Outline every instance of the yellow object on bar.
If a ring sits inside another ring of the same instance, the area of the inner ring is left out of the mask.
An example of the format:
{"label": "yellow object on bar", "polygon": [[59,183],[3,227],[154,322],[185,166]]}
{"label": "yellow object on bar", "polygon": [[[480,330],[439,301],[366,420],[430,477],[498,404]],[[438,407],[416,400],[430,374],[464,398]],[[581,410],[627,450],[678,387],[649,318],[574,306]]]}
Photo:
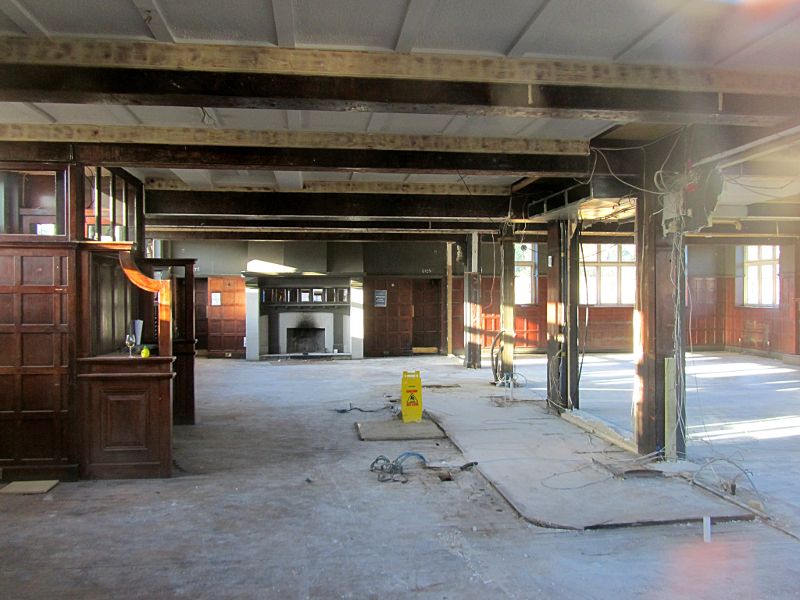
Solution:
{"label": "yellow object on bar", "polygon": [[421,421],[422,417],[422,386],[420,372],[416,371],[410,372],[404,371],[403,374],[401,388],[401,407],[402,419],[404,423],[415,422]]}

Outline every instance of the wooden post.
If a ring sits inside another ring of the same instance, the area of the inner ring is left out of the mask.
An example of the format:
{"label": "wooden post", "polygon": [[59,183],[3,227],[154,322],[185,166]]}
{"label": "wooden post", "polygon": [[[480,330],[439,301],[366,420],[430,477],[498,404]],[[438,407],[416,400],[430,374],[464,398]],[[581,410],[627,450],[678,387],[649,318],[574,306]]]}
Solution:
{"label": "wooden post", "polygon": [[483,335],[481,320],[482,307],[481,302],[481,279],[479,257],[479,237],[477,233],[470,235],[468,245],[468,263],[464,278],[465,367],[470,368],[480,368],[481,362],[482,339]]}
{"label": "wooden post", "polygon": [[566,409],[579,407],[578,305],[579,301],[580,247],[578,234],[571,224],[565,221],[557,221],[548,223],[547,253],[548,257],[547,335],[548,365],[547,378],[548,398],[552,404]]}
{"label": "wooden post", "polygon": [[501,322],[500,327],[502,331],[501,372],[503,376],[512,377],[514,370],[515,311],[514,250],[514,238],[503,238],[501,242],[501,260],[502,264],[501,277],[502,300],[500,309],[501,313]]}
{"label": "wooden post", "polygon": [[[634,314],[634,335],[635,375],[633,399],[634,435],[638,453],[645,454],[664,451],[666,442],[665,429],[666,378],[665,359],[673,356],[676,363],[683,361],[683,346],[674,348],[675,304],[676,294],[680,293],[681,285],[676,289],[671,282],[676,280],[671,263],[672,251],[671,242],[662,232],[659,198],[645,192],[636,207],[637,292],[636,307]],[[676,449],[682,448],[681,432],[677,431]]]}

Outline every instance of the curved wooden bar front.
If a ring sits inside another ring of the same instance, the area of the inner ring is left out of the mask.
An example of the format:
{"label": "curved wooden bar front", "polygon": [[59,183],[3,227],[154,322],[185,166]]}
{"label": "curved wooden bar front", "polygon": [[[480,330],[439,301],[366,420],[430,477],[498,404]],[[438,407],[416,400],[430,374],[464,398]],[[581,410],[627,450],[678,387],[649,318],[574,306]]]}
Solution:
{"label": "curved wooden bar front", "polygon": [[130,358],[126,355],[111,355],[78,359],[79,409],[78,417],[83,425],[82,432],[80,466],[82,478],[147,478],[170,477],[172,465],[172,386],[174,357]]}

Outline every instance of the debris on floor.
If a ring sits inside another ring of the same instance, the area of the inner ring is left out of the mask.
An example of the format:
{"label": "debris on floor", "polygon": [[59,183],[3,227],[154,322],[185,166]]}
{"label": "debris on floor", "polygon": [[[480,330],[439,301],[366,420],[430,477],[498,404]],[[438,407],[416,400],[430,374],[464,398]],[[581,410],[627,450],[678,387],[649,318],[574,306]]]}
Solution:
{"label": "debris on floor", "polygon": [[422,463],[423,468],[436,471],[440,481],[452,481],[454,477],[454,473],[460,471],[470,470],[479,463],[475,462],[468,462],[459,466],[452,466],[445,463],[438,465],[430,463],[421,453],[410,451],[405,451],[392,461],[384,455],[380,455],[370,464],[370,471],[378,473],[378,481],[383,482],[392,481],[406,483],[408,479],[404,472],[404,463],[410,459],[415,459]]}

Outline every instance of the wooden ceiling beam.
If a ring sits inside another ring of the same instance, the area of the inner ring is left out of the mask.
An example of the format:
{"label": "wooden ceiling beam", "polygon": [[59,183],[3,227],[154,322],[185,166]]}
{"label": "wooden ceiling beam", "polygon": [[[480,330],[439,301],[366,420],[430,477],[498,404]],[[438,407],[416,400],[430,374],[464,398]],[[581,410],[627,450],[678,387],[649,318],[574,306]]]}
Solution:
{"label": "wooden ceiling beam", "polygon": [[445,152],[459,152],[570,155],[589,155],[589,143],[581,140],[566,140],[481,137],[465,137],[379,133],[288,131],[272,131],[179,127],[157,127],[138,125],[41,124],[0,123],[0,141],[12,142],[127,143],[252,147],[399,150],[433,150]]}
{"label": "wooden ceiling beam", "polygon": [[106,104],[297,110],[313,110],[542,118],[565,118],[599,120],[622,123],[642,122],[676,124],[699,123],[703,124],[771,127],[800,115],[795,96],[782,96],[773,90],[763,90],[758,94],[727,93],[598,86],[580,87],[550,84],[441,81],[434,80],[320,76],[288,74],[224,73],[114,67],[80,67],[64,65],[34,65],[4,64],[0,63],[0,100],[18,102]]}
{"label": "wooden ceiling beam", "polygon": [[724,93],[762,94],[766,91],[771,95],[800,96],[800,76],[760,71],[746,72],[721,69],[591,62],[565,59],[510,58],[469,55],[413,54],[360,51],[279,48],[258,46],[181,43],[173,44],[120,40],[59,39],[55,40],[6,37],[0,39],[0,63],[23,65],[58,65],[74,67],[117,67],[215,72],[289,74],[315,76],[353,77],[580,86]]}
{"label": "wooden ceiling beam", "polygon": [[[305,181],[301,191],[306,193],[333,194],[386,194],[445,195],[506,196],[511,192],[508,185],[467,184],[461,183],[413,183],[370,181]],[[180,181],[165,179],[146,179],[145,186],[146,190],[196,191],[241,192],[277,192],[276,186],[239,186],[221,185],[205,188],[190,187]],[[289,193],[293,190],[282,190]]]}
{"label": "wooden ceiling beam", "polygon": [[520,219],[524,199],[513,201],[507,196],[420,196],[377,194],[325,194],[281,193],[241,193],[181,191],[149,191],[146,196],[145,207],[147,216],[152,217],[167,215],[189,217],[253,218],[290,220],[303,219],[324,221],[331,219],[359,221],[428,221],[501,222],[511,218]]}
{"label": "wooden ceiling beam", "polygon": [[589,157],[580,156],[414,151],[356,150],[343,151],[334,149],[191,146],[172,146],[164,144],[119,144],[9,142],[0,144],[0,162],[73,162],[111,167],[202,169],[239,169],[361,172],[478,175],[496,175],[566,177],[585,177],[590,169]]}

